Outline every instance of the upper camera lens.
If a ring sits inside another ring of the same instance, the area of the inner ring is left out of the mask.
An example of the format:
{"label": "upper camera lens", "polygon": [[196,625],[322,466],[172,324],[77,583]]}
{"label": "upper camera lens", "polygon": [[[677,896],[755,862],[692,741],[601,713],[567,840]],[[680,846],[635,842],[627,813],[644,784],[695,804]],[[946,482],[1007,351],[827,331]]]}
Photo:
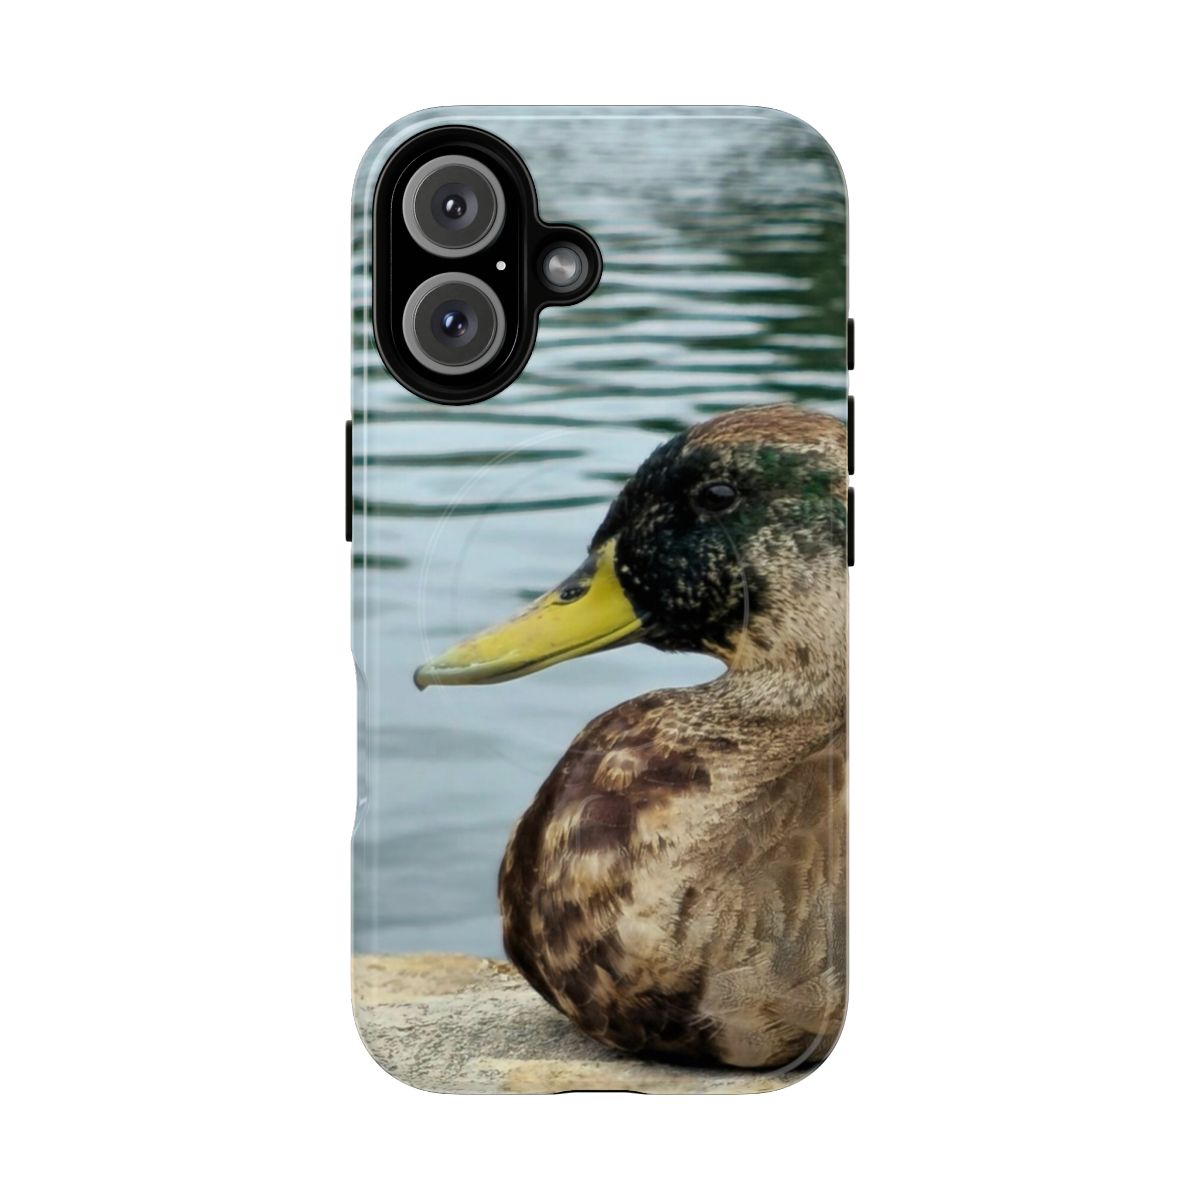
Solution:
{"label": "upper camera lens", "polygon": [[409,297],[402,316],[402,334],[407,348],[422,366],[439,374],[456,375],[479,369],[493,359],[503,346],[505,327],[504,313],[496,293],[482,280],[464,273],[450,272],[425,280]]}
{"label": "upper camera lens", "polygon": [[442,257],[458,257],[484,250],[499,233],[504,217],[505,205],[503,191],[495,174],[480,161],[459,155],[442,155],[421,166],[408,181],[403,194],[401,209],[408,234],[424,249]]}

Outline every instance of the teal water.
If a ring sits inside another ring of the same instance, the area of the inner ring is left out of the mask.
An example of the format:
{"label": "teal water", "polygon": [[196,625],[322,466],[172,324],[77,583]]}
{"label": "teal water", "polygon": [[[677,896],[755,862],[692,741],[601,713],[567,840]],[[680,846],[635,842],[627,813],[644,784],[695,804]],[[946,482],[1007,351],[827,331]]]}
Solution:
{"label": "teal water", "polygon": [[510,829],[572,737],[592,716],[630,696],[657,687],[699,682],[720,673],[716,661],[630,647],[558,666],[540,674],[493,687],[416,690],[410,676],[420,662],[455,639],[503,618],[572,571],[620,485],[659,442],[699,420],[732,407],[791,400],[843,415],[845,208],[840,175],[820,140],[804,127],[765,115],[678,119],[616,110],[605,118],[492,117],[471,121],[502,135],[524,155],[537,183],[543,217],[582,225],[598,239],[605,263],[601,286],[584,304],[543,314],[533,359],[516,385],[482,405],[450,410],[412,398],[387,376],[371,349],[362,221],[356,233],[356,386],[354,603],[356,655],[365,683],[360,712],[360,810],[354,838],[354,946],[368,952],[434,950],[501,955],[495,877]]}

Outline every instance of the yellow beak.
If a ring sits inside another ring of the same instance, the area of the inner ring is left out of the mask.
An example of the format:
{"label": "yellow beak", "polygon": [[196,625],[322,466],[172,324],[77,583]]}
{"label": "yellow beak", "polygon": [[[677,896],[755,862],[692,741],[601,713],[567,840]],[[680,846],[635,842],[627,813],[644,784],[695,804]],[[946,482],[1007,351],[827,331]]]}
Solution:
{"label": "yellow beak", "polygon": [[643,626],[619,583],[614,566],[614,545],[612,539],[596,549],[572,575],[507,622],[464,640],[418,668],[413,677],[417,687],[494,683],[513,679],[605,648],[638,640]]}

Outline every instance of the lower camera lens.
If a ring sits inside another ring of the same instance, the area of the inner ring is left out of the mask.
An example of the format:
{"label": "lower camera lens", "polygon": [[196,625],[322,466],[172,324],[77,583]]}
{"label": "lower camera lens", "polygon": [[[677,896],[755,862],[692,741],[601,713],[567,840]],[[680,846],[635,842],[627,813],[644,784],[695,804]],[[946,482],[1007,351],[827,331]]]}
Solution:
{"label": "lower camera lens", "polygon": [[504,313],[496,293],[480,278],[451,271],[426,280],[409,297],[402,316],[402,333],[406,347],[420,364],[429,370],[446,375],[460,374],[480,369],[493,359],[503,346],[505,328]]}
{"label": "lower camera lens", "polygon": [[444,257],[458,257],[484,250],[497,235],[503,222],[505,208],[503,191],[495,174],[480,161],[459,155],[442,155],[419,167],[405,186],[401,209],[406,229],[415,242],[428,252]]}

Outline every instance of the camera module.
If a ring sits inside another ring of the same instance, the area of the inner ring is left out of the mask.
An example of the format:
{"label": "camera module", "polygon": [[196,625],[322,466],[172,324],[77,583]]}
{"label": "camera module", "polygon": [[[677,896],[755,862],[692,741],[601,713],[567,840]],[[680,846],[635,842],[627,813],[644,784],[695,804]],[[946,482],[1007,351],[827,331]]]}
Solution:
{"label": "camera module", "polygon": [[586,230],[574,225],[547,223],[538,213],[535,183],[526,164],[511,145],[486,130],[452,123],[424,129],[396,145],[381,167],[371,200],[370,317],[375,349],[385,369],[410,393],[437,404],[472,404],[496,395],[518,378],[531,356],[542,310],[582,302],[598,287],[603,267],[600,248]]}

